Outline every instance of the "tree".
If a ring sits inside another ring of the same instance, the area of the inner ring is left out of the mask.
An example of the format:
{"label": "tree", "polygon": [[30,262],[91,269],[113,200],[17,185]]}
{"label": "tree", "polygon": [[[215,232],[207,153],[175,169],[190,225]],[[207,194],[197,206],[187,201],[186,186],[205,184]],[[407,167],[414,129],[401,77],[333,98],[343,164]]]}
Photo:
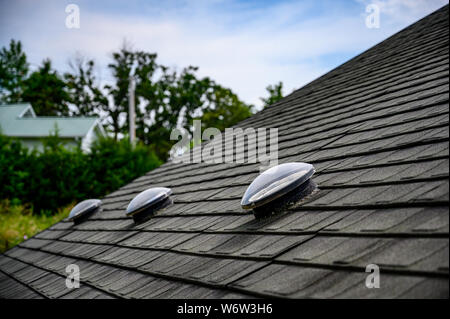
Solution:
{"label": "tree", "polygon": [[22,101],[23,85],[29,71],[29,65],[25,54],[22,50],[22,45],[20,41],[16,41],[12,39],[9,44],[9,48],[3,47],[0,51],[0,103],[16,103]]}
{"label": "tree", "polygon": [[200,78],[196,74],[198,67],[189,66],[178,72],[156,62],[157,54],[131,50],[125,43],[118,52],[113,53],[113,61],[109,66],[114,77],[115,82],[104,87],[113,102],[104,109],[109,115],[109,128],[116,138],[120,134],[126,134],[128,130],[128,89],[130,77],[133,77],[136,84],[135,94],[136,116],[136,135],[139,140],[153,148],[161,160],[167,160],[171,146],[176,142],[170,140],[170,134],[173,129],[181,127],[192,135],[192,122],[194,118],[204,118],[207,125],[223,129],[251,115],[251,107],[239,100],[237,96],[231,90],[223,88],[208,77]]}
{"label": "tree", "polygon": [[68,93],[66,84],[56,71],[52,69],[51,62],[48,58],[43,62],[41,67],[30,75],[24,82],[24,88],[22,97],[23,101],[31,103],[37,115],[46,116],[56,116],[69,115],[69,109],[68,104],[70,101],[70,97]]}
{"label": "tree", "polygon": [[68,72],[64,76],[70,98],[70,102],[72,107],[71,115],[80,116],[90,116],[99,115],[101,110],[107,109],[108,105],[108,99],[102,91],[95,75],[94,68],[94,60],[90,60],[78,54],[72,61],[68,62],[73,73]]}
{"label": "tree", "polygon": [[212,92],[208,93],[208,106],[204,111],[201,117],[202,124],[202,128],[214,127],[222,131],[251,116],[252,114],[253,105],[249,105],[241,101],[236,94],[235,94],[229,89],[225,88],[215,83],[212,88]]}
{"label": "tree", "polygon": [[198,68],[190,66],[184,69],[179,73],[170,70],[166,67],[160,66],[163,75],[157,81],[153,82],[153,89],[146,89],[139,93],[146,104],[144,113],[146,117],[141,126],[138,124],[137,136],[147,144],[153,145],[155,151],[161,159],[167,159],[170,150],[175,141],[170,140],[171,131],[176,128],[182,128],[192,136],[193,132],[193,120],[200,118],[202,122],[202,128],[213,127],[223,130],[250,116],[252,112],[252,105],[248,105],[243,102],[229,89],[223,88],[208,77],[198,78],[196,74]]}
{"label": "tree", "polygon": [[264,104],[263,103],[263,108],[265,108],[275,103],[283,98],[283,94],[282,92],[283,88],[283,84],[280,80],[280,82],[274,85],[270,85],[266,87],[266,91],[268,92],[269,96],[270,97],[264,98],[260,98]]}
{"label": "tree", "polygon": [[[108,112],[109,118],[108,127],[113,133],[116,140],[119,133],[126,133],[128,129],[128,92],[131,76],[136,82],[135,106],[139,104],[139,92],[142,92],[143,88],[153,90],[151,80],[157,67],[156,62],[156,54],[139,51],[132,51],[125,42],[119,52],[113,52],[113,62],[108,65],[116,82],[103,88],[109,93],[111,103],[106,107],[105,111]],[[136,112],[137,122],[142,123],[143,114],[138,106]],[[123,122],[123,116],[126,116],[126,120]]]}

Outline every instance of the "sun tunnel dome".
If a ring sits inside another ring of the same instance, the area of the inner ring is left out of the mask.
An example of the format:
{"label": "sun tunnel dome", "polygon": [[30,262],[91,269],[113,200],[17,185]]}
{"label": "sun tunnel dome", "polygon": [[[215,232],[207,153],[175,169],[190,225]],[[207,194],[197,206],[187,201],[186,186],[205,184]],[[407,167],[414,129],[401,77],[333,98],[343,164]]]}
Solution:
{"label": "sun tunnel dome", "polygon": [[97,199],[89,199],[81,202],[76,205],[71,211],[69,215],[68,220],[72,221],[75,223],[79,223],[83,221],[87,218],[93,213],[100,207],[102,203],[101,200]]}
{"label": "sun tunnel dome", "polygon": [[253,209],[256,213],[271,210],[284,204],[288,201],[297,201],[312,193],[317,186],[311,179],[315,171],[314,166],[308,163],[296,162],[291,162],[278,165],[267,170],[258,176],[250,185],[242,198],[241,205],[244,209]]}
{"label": "sun tunnel dome", "polygon": [[172,193],[171,189],[163,187],[153,187],[155,188],[150,188],[140,193],[134,197],[128,205],[126,215],[132,217],[135,222],[140,222],[154,214],[157,211],[171,204],[172,202],[170,196]]}

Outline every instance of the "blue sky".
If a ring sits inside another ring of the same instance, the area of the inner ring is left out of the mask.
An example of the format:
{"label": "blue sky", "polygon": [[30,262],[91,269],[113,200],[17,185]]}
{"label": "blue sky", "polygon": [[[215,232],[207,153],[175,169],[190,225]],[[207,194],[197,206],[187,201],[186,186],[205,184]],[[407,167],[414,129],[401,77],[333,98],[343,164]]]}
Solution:
{"label": "blue sky", "polygon": [[[135,48],[158,53],[160,63],[179,68],[189,65],[199,66],[199,75],[211,77],[223,85],[229,87],[247,102],[260,105],[259,97],[264,96],[266,86],[283,80],[286,94],[300,87],[414,22],[448,3],[446,0],[417,0],[273,1],[227,1],[223,0],[193,1],[153,1],[131,0],[122,1],[0,0],[0,46],[6,46],[12,38],[21,40],[33,68],[37,67],[45,57],[51,58],[55,67],[62,72],[68,70],[68,60],[78,53],[96,60],[101,81],[107,82],[110,78],[107,68],[111,53],[118,48],[125,38]],[[68,29],[65,25],[66,14],[65,9],[72,2],[80,7],[80,29]],[[368,29],[365,24],[367,4],[376,3],[381,11],[379,28]]]}

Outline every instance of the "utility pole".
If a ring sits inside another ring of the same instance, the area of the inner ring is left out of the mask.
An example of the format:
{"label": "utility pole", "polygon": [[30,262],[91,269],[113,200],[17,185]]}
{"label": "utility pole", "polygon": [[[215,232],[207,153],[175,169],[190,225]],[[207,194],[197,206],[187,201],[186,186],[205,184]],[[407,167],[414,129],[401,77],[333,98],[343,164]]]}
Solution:
{"label": "utility pole", "polygon": [[134,78],[130,76],[129,85],[129,115],[129,132],[130,142],[134,147],[135,145],[136,134],[135,123],[135,85]]}

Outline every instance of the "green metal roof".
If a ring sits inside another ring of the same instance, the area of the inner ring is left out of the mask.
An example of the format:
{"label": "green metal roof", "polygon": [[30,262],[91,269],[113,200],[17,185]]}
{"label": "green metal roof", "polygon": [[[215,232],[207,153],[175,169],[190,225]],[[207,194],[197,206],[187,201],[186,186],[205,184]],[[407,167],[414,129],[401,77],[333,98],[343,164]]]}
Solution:
{"label": "green metal roof", "polygon": [[5,135],[15,137],[43,137],[55,132],[55,127],[58,127],[58,135],[61,137],[82,137],[86,135],[91,128],[95,125],[98,120],[98,117],[20,117],[31,105],[27,103],[25,104],[0,105],[0,132]]}

